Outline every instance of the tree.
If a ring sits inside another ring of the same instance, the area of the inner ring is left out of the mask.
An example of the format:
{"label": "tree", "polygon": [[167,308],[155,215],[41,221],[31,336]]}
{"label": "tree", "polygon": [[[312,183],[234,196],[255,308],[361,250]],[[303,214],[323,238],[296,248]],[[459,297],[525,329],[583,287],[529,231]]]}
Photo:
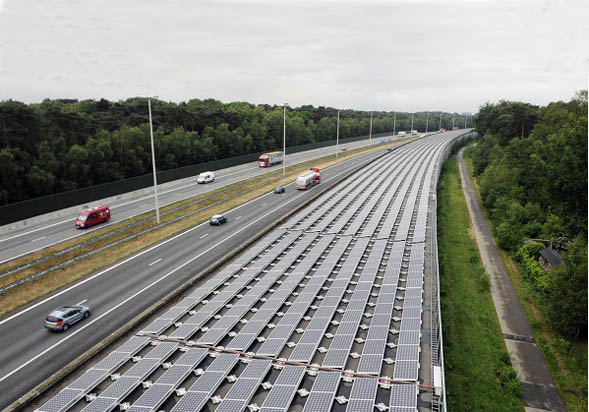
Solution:
{"label": "tree", "polygon": [[554,327],[566,336],[577,340],[581,332],[587,333],[587,315],[588,311],[587,294],[587,275],[588,271],[587,258],[587,242],[580,236],[569,243],[569,250],[564,257],[564,264],[552,270],[549,277],[547,303],[551,314],[550,319]]}

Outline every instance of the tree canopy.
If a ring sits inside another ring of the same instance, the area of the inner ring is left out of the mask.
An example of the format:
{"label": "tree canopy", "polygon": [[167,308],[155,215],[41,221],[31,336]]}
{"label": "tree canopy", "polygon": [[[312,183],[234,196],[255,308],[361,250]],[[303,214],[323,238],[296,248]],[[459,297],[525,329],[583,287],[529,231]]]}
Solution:
{"label": "tree canopy", "polygon": [[[146,98],[131,98],[124,101],[112,102],[105,99],[95,100],[47,99],[37,104],[26,104],[11,100],[0,102],[0,205],[150,173],[151,161],[147,102]],[[255,105],[245,102],[223,103],[214,99],[193,99],[186,102],[176,103],[152,100],[152,110],[156,163],[160,171],[245,154],[281,149],[283,136],[283,106]],[[286,132],[287,147],[335,139],[337,108],[305,106],[297,108],[287,107]],[[370,113],[352,110],[340,110],[340,138],[368,135]],[[395,126],[393,112],[374,112],[373,134],[411,129],[411,113],[397,113]],[[466,118],[456,113],[414,113],[413,128],[421,131],[436,130],[442,117],[442,127],[451,128],[453,116],[461,126]],[[474,121],[469,118],[469,127]]]}

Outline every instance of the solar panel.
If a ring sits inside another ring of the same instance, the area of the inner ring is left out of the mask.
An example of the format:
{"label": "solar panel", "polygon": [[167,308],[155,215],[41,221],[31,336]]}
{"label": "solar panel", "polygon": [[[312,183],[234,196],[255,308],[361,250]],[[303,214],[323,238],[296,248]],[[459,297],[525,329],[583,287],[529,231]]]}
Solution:
{"label": "solar panel", "polygon": [[89,390],[95,386],[100,382],[105,379],[108,374],[106,370],[91,369],[75,380],[72,384],[68,385],[68,388],[73,389],[85,390],[85,391]]}
{"label": "solar panel", "polygon": [[264,402],[263,406],[269,408],[281,408],[282,410],[286,410],[295,394],[297,387],[289,385],[274,385],[268,394]]}
{"label": "solar panel", "polygon": [[170,394],[173,388],[172,385],[165,385],[156,383],[148,388],[147,391],[142,394],[137,401],[134,402],[133,406],[146,407],[150,407],[155,408],[162,404],[166,400],[166,396]]}
{"label": "solar panel", "polygon": [[277,385],[298,385],[303,376],[305,372],[305,366],[286,366],[282,371],[278,377],[274,384]]}
{"label": "solar panel", "polygon": [[419,363],[416,361],[396,361],[395,364],[393,379],[398,380],[408,380],[415,381],[418,379],[418,375]]}
{"label": "solar panel", "polygon": [[67,387],[37,410],[40,412],[59,412],[67,410],[71,406],[84,396],[84,391],[76,389],[68,389]]}
{"label": "solar panel", "polygon": [[88,405],[81,411],[84,412],[107,412],[112,410],[118,405],[115,399],[111,398],[101,397],[97,397]]}
{"label": "solar panel", "polygon": [[130,377],[122,376],[114,382],[100,394],[101,397],[105,397],[112,398],[119,400],[126,396],[135,388],[140,384],[140,380],[135,377]]}
{"label": "solar panel", "polygon": [[313,391],[310,394],[306,402],[304,407],[303,412],[328,412],[331,410],[331,406],[334,401],[334,397],[332,393],[318,392]]}
{"label": "solar panel", "polygon": [[346,408],[346,412],[373,412],[375,400],[354,399],[350,399]]}
{"label": "solar panel", "polygon": [[402,407],[413,408],[413,412],[417,407],[417,400],[418,392],[417,387],[413,385],[392,384],[391,389],[390,406],[395,408]]}
{"label": "solar panel", "polygon": [[190,412],[199,411],[206,403],[209,397],[209,394],[205,392],[190,392],[190,391],[185,394],[177,404],[172,408],[171,412]]}

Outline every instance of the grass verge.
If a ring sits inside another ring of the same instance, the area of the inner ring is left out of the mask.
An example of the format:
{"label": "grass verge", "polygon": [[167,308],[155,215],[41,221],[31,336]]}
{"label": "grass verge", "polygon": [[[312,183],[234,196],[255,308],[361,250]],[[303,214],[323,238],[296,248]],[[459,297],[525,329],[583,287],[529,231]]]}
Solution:
{"label": "grass verge", "polygon": [[[10,290],[0,296],[0,316],[51,292],[65,286],[98,270],[125,258],[147,247],[155,244],[208,220],[213,213],[212,209],[206,209],[190,216],[154,230],[137,238],[74,263],[62,269],[55,270],[39,278]],[[214,204],[214,213],[222,213],[270,191],[275,186],[290,183],[304,170],[309,168],[308,162],[287,168],[286,176],[275,178],[281,175],[279,171],[268,173],[268,184],[260,186],[258,180],[254,183],[240,182],[235,184],[216,198],[210,198],[198,204],[176,211],[165,217],[167,221],[207,205]],[[99,241],[90,245],[62,255],[59,260],[66,260],[87,251],[104,245],[154,226],[153,222],[146,222],[114,236]],[[340,154],[338,158],[332,155],[311,161],[312,165],[322,169],[351,158],[373,150],[383,149],[384,145],[373,149],[359,149]],[[57,263],[52,259],[22,272],[26,274],[40,270],[45,266]],[[193,198],[165,207],[164,211],[195,200]],[[250,189],[239,195],[229,198],[233,192],[239,191],[244,192],[243,188]],[[154,214],[154,211],[134,218],[138,220]],[[414,139],[408,139],[403,141],[397,141],[392,145],[398,145]],[[59,248],[72,243],[76,239],[54,247]],[[98,231],[88,235],[97,236],[104,232]],[[103,230],[113,230],[112,227]]]}
{"label": "grass verge", "polygon": [[475,241],[469,234],[471,230],[467,206],[463,194],[455,156],[451,156],[445,164],[438,192],[438,245],[439,251],[441,304],[443,331],[446,391],[448,411],[522,411],[521,384],[512,366],[504,343],[490,291],[490,281],[483,268]]}
{"label": "grass verge", "polygon": [[[572,412],[587,411],[587,405],[589,401],[588,390],[588,371],[587,342],[580,342],[580,345],[576,345],[562,338],[559,333],[552,328],[546,320],[537,299],[531,288],[527,288],[525,280],[522,278],[519,266],[512,258],[509,252],[499,248],[504,265],[526,314],[528,320],[533,330],[536,343],[542,352],[551,374],[568,410]],[[472,162],[465,151],[465,161],[477,196],[482,206],[478,180],[473,173]],[[492,230],[492,223],[489,219],[485,209],[482,209]]]}

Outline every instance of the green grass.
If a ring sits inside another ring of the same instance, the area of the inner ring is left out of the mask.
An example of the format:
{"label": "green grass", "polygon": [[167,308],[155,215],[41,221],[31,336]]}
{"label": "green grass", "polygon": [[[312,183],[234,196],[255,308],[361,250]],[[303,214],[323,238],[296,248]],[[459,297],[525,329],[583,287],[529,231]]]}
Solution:
{"label": "green grass", "polygon": [[455,155],[448,160],[444,169],[438,192],[438,238],[440,273],[440,285],[447,403],[449,411],[522,411],[521,384],[510,362],[504,343],[490,291],[490,281],[483,268],[475,241],[470,236],[470,224],[467,207],[463,195]]}

